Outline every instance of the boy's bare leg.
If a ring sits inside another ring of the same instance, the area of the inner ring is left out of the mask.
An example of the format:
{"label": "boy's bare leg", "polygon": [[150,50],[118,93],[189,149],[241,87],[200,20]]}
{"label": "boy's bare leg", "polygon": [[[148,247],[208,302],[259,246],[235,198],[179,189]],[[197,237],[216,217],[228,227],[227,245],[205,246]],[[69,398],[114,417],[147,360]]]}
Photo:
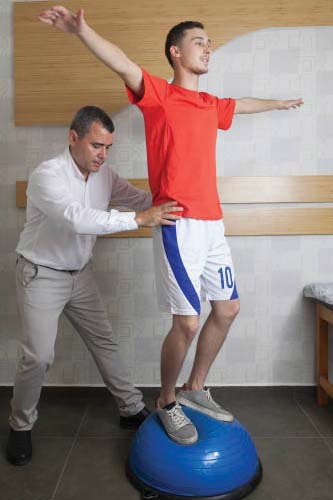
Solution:
{"label": "boy's bare leg", "polygon": [[171,329],[164,341],[161,353],[161,390],[158,402],[158,406],[162,407],[176,400],[175,391],[175,386],[185,358],[192,341],[198,330],[199,324],[199,317],[195,315],[189,316],[174,315]]}
{"label": "boy's bare leg", "polygon": [[195,358],[192,369],[186,388],[190,390],[201,390],[204,386],[207,375],[211,366],[222,346],[229,330],[239,310],[239,299],[224,301],[211,301],[212,309],[202,329],[198,340]]}
{"label": "boy's bare leg", "polygon": [[231,413],[220,406],[212,397],[209,389],[204,388],[205,381],[210,368],[222,346],[231,325],[239,309],[239,303],[237,299],[230,301],[211,301],[212,310],[205,323],[201,331],[198,341],[194,363],[188,382],[184,386],[177,394],[177,401],[182,405],[189,407],[207,415],[220,421],[229,422],[233,422],[234,418]]}

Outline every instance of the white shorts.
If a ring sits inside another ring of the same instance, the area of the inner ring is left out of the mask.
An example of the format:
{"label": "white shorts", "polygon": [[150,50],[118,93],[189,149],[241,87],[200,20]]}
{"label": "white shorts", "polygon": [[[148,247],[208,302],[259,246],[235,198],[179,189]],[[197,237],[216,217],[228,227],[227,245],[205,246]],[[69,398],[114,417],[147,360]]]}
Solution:
{"label": "white shorts", "polygon": [[222,220],[211,221],[186,218],[182,218],[172,226],[160,226],[153,229],[153,240],[157,294],[158,302],[162,311],[180,315],[199,315],[201,311],[200,301],[231,300],[238,298],[230,249],[224,235],[224,225]]}

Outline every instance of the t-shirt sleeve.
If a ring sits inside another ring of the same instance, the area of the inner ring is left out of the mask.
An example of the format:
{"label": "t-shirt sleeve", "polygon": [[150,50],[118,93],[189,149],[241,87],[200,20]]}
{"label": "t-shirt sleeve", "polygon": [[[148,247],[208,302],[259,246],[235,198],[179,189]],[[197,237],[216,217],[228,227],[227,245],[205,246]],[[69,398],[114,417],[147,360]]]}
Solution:
{"label": "t-shirt sleeve", "polygon": [[218,99],[218,129],[226,130],[230,128],[234,114],[236,102],[235,99],[229,98]]}
{"label": "t-shirt sleeve", "polygon": [[168,84],[166,80],[153,76],[143,69],[142,68],[143,79],[144,93],[142,97],[137,96],[127,85],[126,88],[127,94],[131,104],[135,104],[141,109],[147,107],[153,107],[161,104],[164,100],[167,92]]}

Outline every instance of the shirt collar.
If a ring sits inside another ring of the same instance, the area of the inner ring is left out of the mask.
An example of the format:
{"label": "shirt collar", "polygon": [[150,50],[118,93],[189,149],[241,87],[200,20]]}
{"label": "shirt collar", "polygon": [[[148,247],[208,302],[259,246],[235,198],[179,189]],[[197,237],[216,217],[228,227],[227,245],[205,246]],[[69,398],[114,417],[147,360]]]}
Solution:
{"label": "shirt collar", "polygon": [[86,180],[83,175],[80,171],[75,162],[70,152],[69,146],[68,145],[64,152],[64,156],[66,160],[66,162],[69,167],[70,173],[75,177],[85,182]]}

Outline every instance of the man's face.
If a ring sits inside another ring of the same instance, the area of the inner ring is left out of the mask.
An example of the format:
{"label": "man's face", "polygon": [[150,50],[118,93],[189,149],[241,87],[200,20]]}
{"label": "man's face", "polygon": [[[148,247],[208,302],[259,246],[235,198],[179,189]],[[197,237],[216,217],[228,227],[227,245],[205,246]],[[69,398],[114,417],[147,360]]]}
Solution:
{"label": "man's face", "polygon": [[90,172],[97,172],[105,160],[113,141],[113,133],[111,133],[99,122],[93,122],[89,130],[83,137],[79,138],[77,133],[73,130],[70,130],[69,135],[69,143],[72,156],[81,173],[87,178]]}
{"label": "man's face", "polygon": [[198,75],[208,73],[208,67],[211,51],[211,41],[208,37],[205,31],[199,28],[194,28],[185,31],[185,33],[175,53],[176,57],[179,61],[182,67]]}

